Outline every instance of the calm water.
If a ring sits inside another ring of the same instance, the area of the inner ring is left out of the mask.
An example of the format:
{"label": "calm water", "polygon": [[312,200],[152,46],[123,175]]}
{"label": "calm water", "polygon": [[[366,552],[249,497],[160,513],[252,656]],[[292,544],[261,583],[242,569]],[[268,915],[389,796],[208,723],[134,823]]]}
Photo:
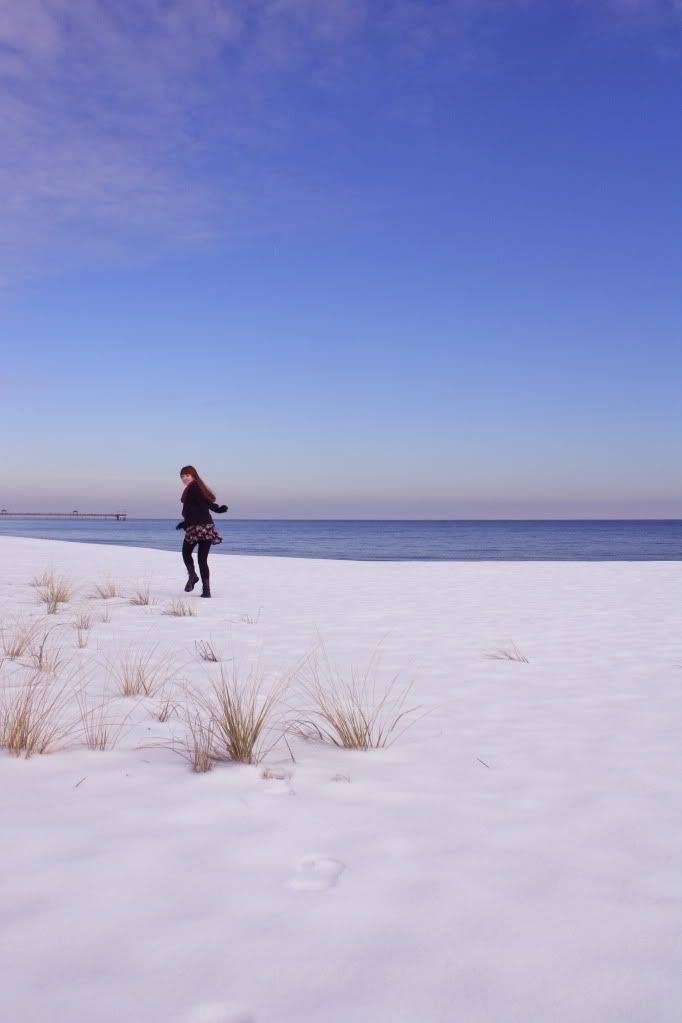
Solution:
{"label": "calm water", "polygon": [[[217,524],[225,542],[212,550],[219,554],[251,554],[296,557],[361,560],[569,560],[682,560],[682,520],[504,521],[432,521],[236,520],[224,519]],[[174,529],[177,519],[129,519],[125,521],[55,519],[0,519],[0,534],[176,550],[180,549],[183,534]]]}

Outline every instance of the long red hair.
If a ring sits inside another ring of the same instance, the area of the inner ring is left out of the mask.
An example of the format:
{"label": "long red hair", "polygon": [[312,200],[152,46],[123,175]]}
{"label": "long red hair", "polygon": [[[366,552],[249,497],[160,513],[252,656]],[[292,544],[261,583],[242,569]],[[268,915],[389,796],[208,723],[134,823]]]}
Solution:
{"label": "long red hair", "polygon": [[215,502],[216,496],[203,480],[193,465],[185,465],[180,471],[180,476],[187,474],[191,474],[205,497],[210,501]]}

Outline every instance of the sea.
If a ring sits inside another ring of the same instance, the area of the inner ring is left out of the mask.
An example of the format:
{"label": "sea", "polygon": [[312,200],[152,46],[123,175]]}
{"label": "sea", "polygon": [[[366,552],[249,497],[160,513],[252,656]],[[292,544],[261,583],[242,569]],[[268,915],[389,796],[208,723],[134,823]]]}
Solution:
{"label": "sea", "polygon": [[[381,561],[657,561],[682,560],[682,520],[356,520],[246,520],[221,518],[217,524],[224,543],[213,547],[215,553],[342,560]],[[123,521],[58,518],[4,518],[0,514],[0,535],[29,537],[179,551],[184,533],[175,530],[177,519],[129,518]]]}

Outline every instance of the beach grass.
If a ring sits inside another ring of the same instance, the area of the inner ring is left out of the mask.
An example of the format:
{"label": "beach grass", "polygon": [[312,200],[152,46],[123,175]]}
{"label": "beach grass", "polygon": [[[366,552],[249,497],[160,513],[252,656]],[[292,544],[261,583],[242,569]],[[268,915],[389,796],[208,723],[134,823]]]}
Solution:
{"label": "beach grass", "polygon": [[11,626],[4,626],[0,632],[3,654],[8,660],[16,660],[24,656],[29,650],[34,640],[36,629],[36,623],[18,622]]}
{"label": "beach grass", "polygon": [[76,700],[79,712],[82,738],[88,749],[95,751],[106,751],[114,748],[132,711],[128,711],[121,721],[113,721],[110,716],[110,708],[112,700],[103,693],[95,703],[88,701],[85,690],[79,690],[76,694]]}
{"label": "beach grass", "polygon": [[47,674],[56,674],[64,662],[61,652],[61,648],[51,645],[50,638],[53,630],[47,630],[40,637],[36,632],[29,650],[30,665],[34,670]]}
{"label": "beach grass", "polygon": [[105,600],[121,597],[122,593],[119,583],[111,578],[108,578],[102,582],[94,585],[94,597]]}
{"label": "beach grass", "polygon": [[36,588],[46,587],[49,583],[50,579],[54,573],[50,570],[45,569],[41,573],[37,573],[31,580],[30,585]]}
{"label": "beach grass", "polygon": [[323,647],[306,661],[299,675],[303,691],[312,707],[294,722],[293,730],[306,739],[318,741],[346,749],[361,750],[381,749],[392,745],[412,722],[408,718],[420,708],[406,705],[414,683],[400,684],[400,672],[396,673],[385,686],[380,686],[377,675],[377,654],[373,656],[365,669],[361,671],[351,665],[346,674],[339,672],[331,663]]}
{"label": "beach grass", "polygon": [[117,684],[121,696],[128,697],[152,697],[159,693],[172,677],[173,673],[171,669],[169,656],[156,656],[156,647],[148,651],[139,651],[129,648],[122,651],[116,664],[108,664],[109,669]]}
{"label": "beach grass", "polygon": [[25,679],[13,684],[3,684],[0,688],[0,747],[17,756],[29,757],[50,752],[60,747],[72,730],[72,724],[64,719],[64,710],[70,696],[65,683],[58,683],[37,672],[33,672]]}
{"label": "beach grass", "polygon": [[174,601],[164,609],[162,613],[167,616],[178,617],[197,617],[197,612],[188,602],[181,600]]}
{"label": "beach grass", "polygon": [[212,643],[208,641],[195,641],[195,648],[199,657],[204,661],[214,663],[218,663],[221,659]]}
{"label": "beach grass", "polygon": [[66,578],[53,575],[49,575],[45,584],[38,589],[38,593],[39,601],[45,605],[47,614],[57,614],[61,604],[67,603],[72,599],[73,593],[73,584]]}
{"label": "beach grass", "polygon": [[258,668],[252,668],[245,677],[241,676],[237,666],[233,665],[229,672],[221,668],[219,679],[212,682],[209,692],[188,691],[183,715],[184,733],[172,740],[171,747],[188,761],[196,773],[208,770],[216,763],[233,762],[248,764],[259,763],[274,747],[280,739],[280,734],[274,735],[275,712],[288,684],[288,678],[268,686]]}
{"label": "beach grass", "polygon": [[173,694],[162,691],[160,694],[160,700],[156,714],[157,719],[163,723],[167,722],[171,717],[177,714],[178,706],[176,698]]}
{"label": "beach grass", "polygon": [[529,663],[528,659],[518,648],[513,642],[508,647],[500,648],[493,652],[486,655],[487,659],[495,660],[510,661],[522,663]]}
{"label": "beach grass", "polygon": [[181,740],[173,743],[172,749],[177,752],[188,762],[195,773],[206,773],[214,767],[215,760],[214,753],[214,739],[213,722],[211,717],[205,717],[197,707],[186,707],[184,718],[185,730]]}
{"label": "beach grass", "polygon": [[229,673],[221,668],[219,680],[213,684],[212,692],[204,703],[213,723],[214,735],[214,757],[218,760],[236,761],[249,764],[259,762],[268,750],[264,745],[264,737],[276,705],[284,692],[284,684],[277,684],[266,690],[262,677],[256,670],[243,680],[239,678],[238,669],[234,666]]}
{"label": "beach grass", "polygon": [[83,649],[88,645],[88,641],[89,631],[92,626],[92,615],[88,613],[82,613],[74,622],[74,628],[76,632],[77,642],[78,648]]}

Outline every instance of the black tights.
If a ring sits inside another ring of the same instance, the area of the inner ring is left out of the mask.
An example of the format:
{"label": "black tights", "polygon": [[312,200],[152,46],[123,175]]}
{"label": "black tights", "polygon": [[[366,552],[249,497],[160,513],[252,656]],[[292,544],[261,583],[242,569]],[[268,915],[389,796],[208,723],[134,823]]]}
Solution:
{"label": "black tights", "polygon": [[208,556],[211,546],[211,542],[204,540],[198,541],[198,544],[190,543],[185,539],[182,548],[182,555],[184,563],[190,576],[196,575],[192,554],[195,546],[198,546],[198,558],[199,570],[202,582],[209,582]]}

